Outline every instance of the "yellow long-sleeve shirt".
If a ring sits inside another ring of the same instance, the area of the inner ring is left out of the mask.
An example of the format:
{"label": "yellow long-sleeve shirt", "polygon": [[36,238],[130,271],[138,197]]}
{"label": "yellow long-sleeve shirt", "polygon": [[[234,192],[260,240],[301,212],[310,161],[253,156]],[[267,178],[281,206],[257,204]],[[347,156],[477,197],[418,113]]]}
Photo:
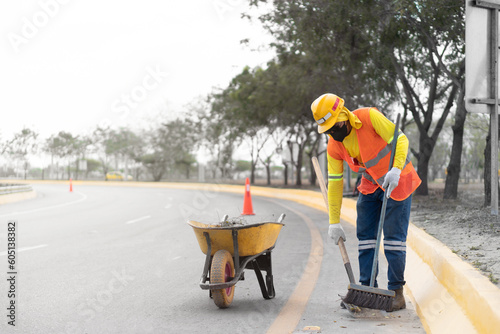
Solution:
{"label": "yellow long-sleeve shirt", "polygon": [[[340,209],[342,204],[343,190],[343,178],[342,178],[344,167],[343,160],[336,159],[327,154],[328,160],[328,172],[329,176],[328,189],[329,211],[329,220],[330,224],[335,224],[340,222]],[[376,133],[387,143],[391,143],[394,135],[395,124],[390,121],[381,113],[377,110],[372,108],[369,112],[371,122]],[[393,166],[402,170],[406,160],[409,144],[407,137],[403,133],[399,133]],[[357,159],[362,166],[363,164],[361,157],[355,128],[352,128],[351,133],[346,137],[342,143],[350,157]]]}

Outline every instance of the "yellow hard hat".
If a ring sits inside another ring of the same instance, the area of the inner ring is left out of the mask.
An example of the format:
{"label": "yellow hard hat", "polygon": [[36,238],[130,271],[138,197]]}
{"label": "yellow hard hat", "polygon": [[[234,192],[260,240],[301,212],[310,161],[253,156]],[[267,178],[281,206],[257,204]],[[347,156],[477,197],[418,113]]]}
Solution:
{"label": "yellow hard hat", "polygon": [[331,128],[335,124],[340,112],[343,108],[344,104],[344,100],[339,97],[335,95],[330,93],[326,93],[317,98],[311,105],[311,109],[315,120],[318,125],[318,132],[323,133]]}

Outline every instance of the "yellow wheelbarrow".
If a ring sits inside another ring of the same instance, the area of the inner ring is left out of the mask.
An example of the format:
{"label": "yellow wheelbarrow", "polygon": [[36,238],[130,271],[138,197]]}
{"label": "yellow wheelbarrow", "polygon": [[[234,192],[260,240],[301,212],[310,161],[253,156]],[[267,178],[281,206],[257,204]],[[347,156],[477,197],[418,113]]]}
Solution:
{"label": "yellow wheelbarrow", "polygon": [[[217,225],[206,224],[194,221],[188,221],[188,225],[192,226],[201,249],[206,256],[205,263],[200,283],[201,289],[208,290],[216,305],[220,308],[227,308],[231,303],[234,296],[235,284],[240,280],[244,280],[244,269],[253,269],[256,275],[264,298],[271,299],[275,297],[271,260],[271,253],[281,229],[284,225],[282,221],[286,215],[282,213],[276,222],[265,222],[249,224],[226,226],[227,214],[223,219],[221,223]],[[266,278],[265,282],[261,271],[266,271]]]}

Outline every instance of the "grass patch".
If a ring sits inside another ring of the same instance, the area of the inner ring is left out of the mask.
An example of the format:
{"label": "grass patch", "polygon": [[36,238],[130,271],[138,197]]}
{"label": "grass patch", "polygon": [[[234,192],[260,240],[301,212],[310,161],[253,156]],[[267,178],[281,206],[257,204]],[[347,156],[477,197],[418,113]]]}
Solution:
{"label": "grass patch", "polygon": [[477,268],[478,268],[483,265],[483,263],[479,261],[476,260],[472,262],[473,266]]}

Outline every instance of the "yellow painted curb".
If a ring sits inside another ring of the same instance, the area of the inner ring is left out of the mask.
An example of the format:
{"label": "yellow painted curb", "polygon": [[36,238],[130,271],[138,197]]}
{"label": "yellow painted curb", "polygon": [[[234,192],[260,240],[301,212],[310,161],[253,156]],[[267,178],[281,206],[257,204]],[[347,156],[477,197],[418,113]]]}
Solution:
{"label": "yellow painted curb", "polygon": [[[414,225],[410,224],[407,241],[408,245],[407,264],[407,281],[406,289],[427,332],[432,333],[497,333],[500,326],[500,290],[471,266],[463,261],[443,244]],[[266,196],[294,201],[317,209],[326,212],[321,195],[318,191],[278,189],[253,186],[252,191],[254,195]],[[356,201],[345,197],[342,204],[341,219],[355,225],[356,221]]]}
{"label": "yellow painted curb", "polygon": [[[430,236],[416,226],[411,226],[409,233],[408,243],[416,252],[421,259],[429,266],[440,283],[446,290],[449,295],[443,294],[439,296],[435,295],[433,299],[421,304],[422,311],[436,317],[440,307],[448,303],[452,298],[463,310],[472,324],[479,333],[498,333],[500,329],[500,289],[469,264],[463,261],[448,248],[436,239]],[[448,318],[450,322],[457,321],[453,318]],[[465,333],[463,329],[458,332]]]}
{"label": "yellow painted curb", "polygon": [[[493,284],[470,265],[463,261],[443,244],[414,225],[410,224],[407,242],[408,246],[407,259],[407,280],[406,291],[410,296],[427,333],[497,333],[500,326],[500,289]],[[188,183],[115,182],[95,181],[73,181],[73,185],[85,184],[92,185],[106,185],[136,187],[147,187],[217,191],[244,194],[244,185],[231,185]],[[326,212],[321,193],[317,191],[293,189],[282,189],[252,186],[252,195],[269,197],[293,201]],[[356,201],[349,198],[343,198],[341,219],[355,225],[356,219]],[[24,182],[17,180],[3,180],[2,182],[26,183],[69,184],[69,181],[38,181],[28,180]]]}
{"label": "yellow painted curb", "polygon": [[409,296],[427,333],[478,333],[465,312],[451,295],[442,283],[438,279],[428,264],[422,260],[412,247],[407,247],[407,262],[405,276],[407,283],[405,286],[405,291]]}
{"label": "yellow painted curb", "polygon": [[9,203],[17,202],[33,198],[37,197],[36,196],[36,192],[32,190],[33,191],[14,193],[12,194],[0,195],[0,205],[6,204]]}

